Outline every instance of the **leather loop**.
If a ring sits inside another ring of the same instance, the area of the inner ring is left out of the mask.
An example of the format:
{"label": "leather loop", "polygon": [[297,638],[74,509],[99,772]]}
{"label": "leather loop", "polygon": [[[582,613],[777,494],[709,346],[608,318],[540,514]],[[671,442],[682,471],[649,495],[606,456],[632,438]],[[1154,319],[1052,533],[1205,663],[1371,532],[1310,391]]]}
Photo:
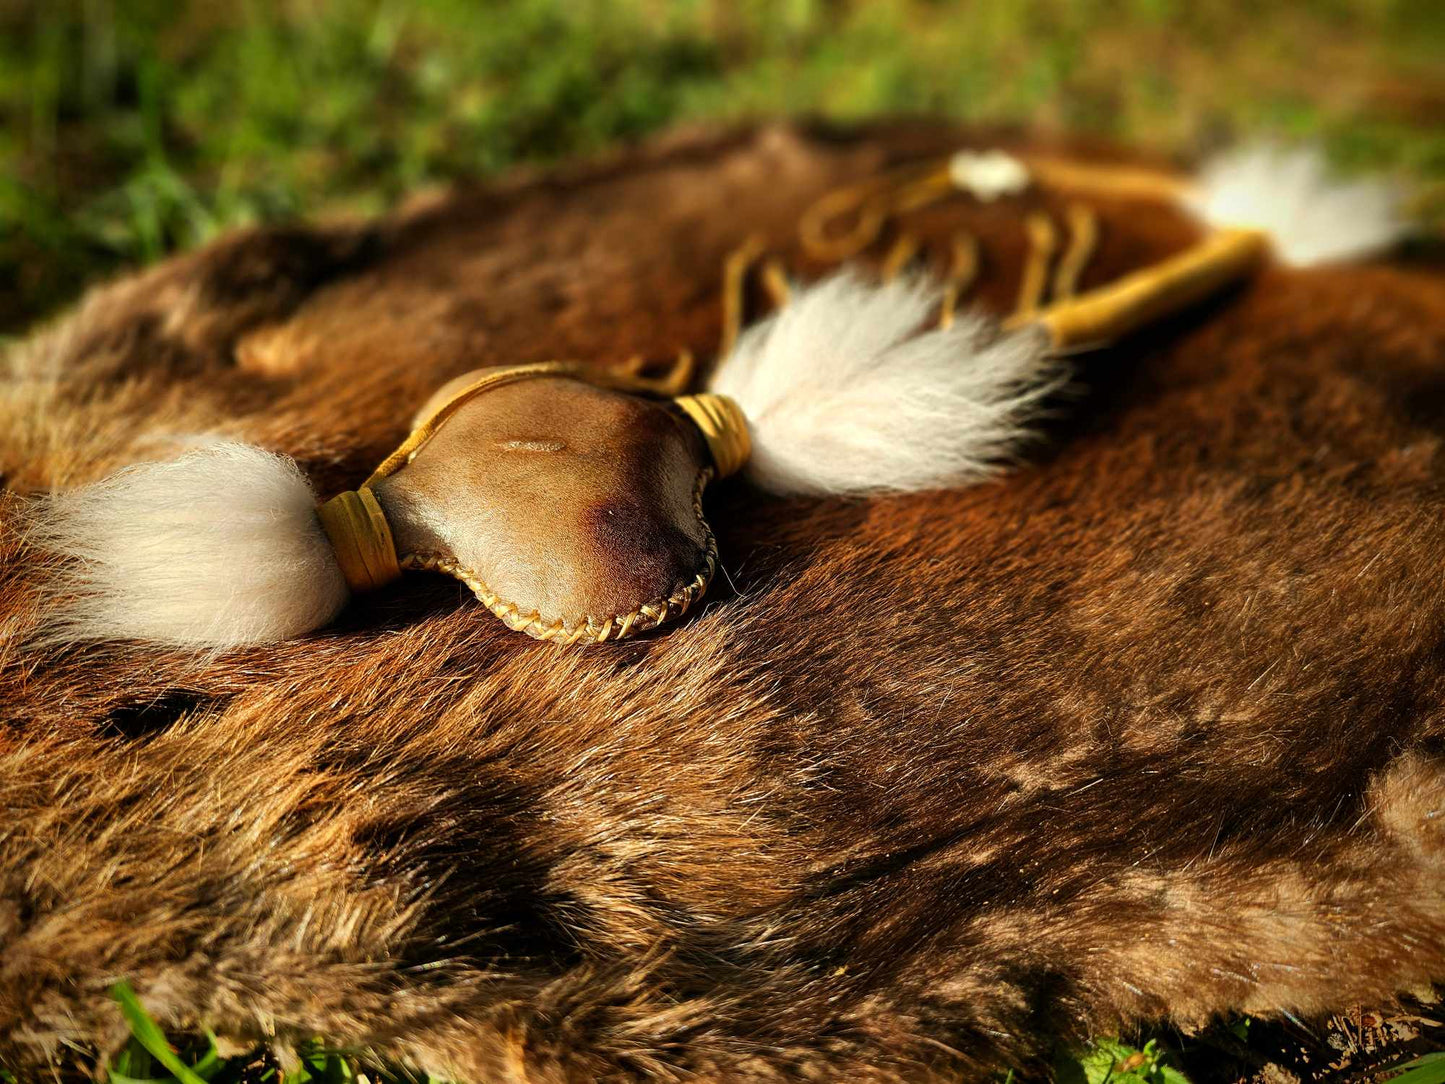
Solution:
{"label": "leather loop", "polygon": [[574,362],[551,361],[479,370],[476,380],[460,389],[436,409],[432,414],[413,429],[404,442],[375,469],[362,487],[363,491],[382,479],[388,477],[406,465],[449,417],[474,397],[487,390],[530,378],[562,376],[587,381],[592,379],[586,367]]}
{"label": "leather loop", "polygon": [[728,396],[708,393],[678,397],[675,402],[693,421],[702,434],[712,455],[718,477],[725,477],[735,473],[745,464],[751,453],[751,441],[746,419],[739,405]]}
{"label": "leather loop", "polygon": [[371,489],[363,486],[360,490],[344,492],[318,507],[318,515],[324,530],[331,543],[348,586],[355,592],[374,590],[399,577],[400,569],[390,526]]}

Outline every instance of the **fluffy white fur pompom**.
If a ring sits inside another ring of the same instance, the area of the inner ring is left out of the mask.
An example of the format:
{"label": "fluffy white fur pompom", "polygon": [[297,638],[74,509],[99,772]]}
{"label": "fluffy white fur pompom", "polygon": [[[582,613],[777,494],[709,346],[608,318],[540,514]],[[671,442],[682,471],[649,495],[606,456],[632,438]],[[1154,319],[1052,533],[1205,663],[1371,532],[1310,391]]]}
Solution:
{"label": "fluffy white fur pompom", "polygon": [[1318,148],[1286,150],[1276,146],[1256,145],[1232,151],[1205,165],[1187,201],[1192,211],[1212,226],[1253,228],[1270,234],[1276,253],[1285,262],[1301,266],[1365,258],[1381,253],[1401,240],[1408,230],[1397,187],[1381,177],[1346,179],[1334,176]]}
{"label": "fluffy white fur pompom", "polygon": [[339,566],[318,520],[313,492],[292,460],[241,443],[216,443],[171,462],[136,465],[94,484],[40,501],[27,537],[34,546],[62,557],[49,585],[51,607],[39,637],[51,643],[128,639],[214,650],[296,636],[326,623],[344,606],[348,592]]}
{"label": "fluffy white fur pompom", "polygon": [[963,312],[949,330],[925,328],[939,301],[937,289],[918,281],[896,280],[878,286],[845,269],[799,292],[781,311],[747,330],[714,375],[709,389],[736,399],[749,421],[754,450],[747,470],[758,484],[777,493],[858,494],[954,486],[986,479],[1016,457],[1040,401],[1064,380],[1064,366],[1048,356],[1046,336],[1037,327],[999,336],[990,321]]}

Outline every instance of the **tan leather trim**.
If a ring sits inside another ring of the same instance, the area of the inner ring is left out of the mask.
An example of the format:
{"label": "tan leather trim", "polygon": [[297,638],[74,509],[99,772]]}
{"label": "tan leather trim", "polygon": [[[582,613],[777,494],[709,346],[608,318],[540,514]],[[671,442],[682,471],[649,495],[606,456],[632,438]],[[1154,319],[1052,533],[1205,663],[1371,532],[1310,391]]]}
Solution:
{"label": "tan leather trim", "polygon": [[[547,377],[567,377],[602,388],[674,398],[660,389],[659,383],[632,374],[588,366],[579,362],[555,360],[486,369],[476,380],[457,390],[426,417],[418,420],[404,442],[377,467],[360,488],[368,488],[405,466],[451,415],[480,393],[524,379]],[[739,467],[750,451],[745,422],[739,409],[729,401],[742,429],[742,437],[729,433],[727,439],[736,444],[740,439],[748,451],[743,452]],[[704,434],[711,446],[715,439],[704,430]],[[733,473],[738,467],[723,471],[724,475]],[[698,422],[692,411],[688,410],[688,415]]]}
{"label": "tan leather trim", "polygon": [[317,507],[318,517],[335,553],[348,587],[355,592],[373,590],[384,586],[401,575],[389,524],[372,491],[364,485],[360,490],[344,492]]}
{"label": "tan leather trim", "polygon": [[568,376],[605,386],[607,377],[593,381],[585,366],[574,362],[549,361],[486,370],[476,381],[461,389],[412,430],[404,442],[377,467],[361,488],[367,488],[396,472],[414,457],[442,424],[464,404],[481,392],[520,380],[539,377]]}
{"label": "tan leather trim", "polygon": [[751,455],[751,438],[746,419],[740,406],[731,397],[712,393],[678,396],[673,401],[695,424],[705,440],[712,457],[719,478],[726,478],[741,469]]}
{"label": "tan leather trim", "polygon": [[706,591],[716,570],[717,548],[715,536],[703,513],[703,493],[714,472],[710,466],[699,470],[693,497],[694,513],[705,534],[704,562],[690,581],[676,585],[669,595],[644,602],[628,613],[611,615],[602,620],[587,614],[547,621],[535,610],[523,610],[517,603],[502,599],[472,570],[448,554],[412,552],[401,557],[400,564],[403,569],[435,571],[453,576],[470,588],[478,599],[511,629],[523,632],[537,639],[570,645],[583,641],[599,643],[620,640],[658,626],[685,613]]}
{"label": "tan leather trim", "polygon": [[1267,235],[1248,229],[1227,229],[1216,232],[1178,255],[1130,274],[1110,284],[1034,312],[1017,314],[1003,325],[1009,330],[1035,323],[1045,328],[1055,348],[1084,348],[1114,342],[1126,334],[1198,301],[1249,273],[1267,260],[1270,248]]}

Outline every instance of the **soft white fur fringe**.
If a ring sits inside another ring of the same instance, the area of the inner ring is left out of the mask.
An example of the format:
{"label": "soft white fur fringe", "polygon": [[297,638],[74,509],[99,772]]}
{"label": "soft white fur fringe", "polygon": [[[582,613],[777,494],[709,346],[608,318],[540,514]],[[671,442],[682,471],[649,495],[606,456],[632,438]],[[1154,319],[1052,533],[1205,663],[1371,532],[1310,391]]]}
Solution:
{"label": "soft white fur fringe", "polygon": [[1301,266],[1366,258],[1382,253],[1400,241],[1409,230],[1398,186],[1379,176],[1342,178],[1331,171],[1318,147],[1289,149],[1266,144],[1248,146],[1224,154],[1205,165],[1185,202],[1192,211],[1212,227],[1256,228],[1271,235],[1276,254],[1286,263]]}
{"label": "soft white fur fringe", "polygon": [[292,460],[243,444],[219,441],[169,462],[130,466],[105,480],[39,501],[27,538],[32,546],[61,557],[47,586],[48,603],[37,638],[51,644],[104,640],[134,640],[212,650],[296,636],[328,622],[346,603],[348,592],[338,563],[321,527],[312,490]]}
{"label": "soft white fur fringe", "polygon": [[748,418],[754,447],[747,473],[761,487],[782,494],[860,494],[957,486],[989,478],[1017,457],[1042,399],[1062,384],[1067,371],[1049,355],[1045,335],[1036,327],[999,336],[990,320],[963,312],[951,328],[922,330],[939,305],[938,289],[921,281],[901,279],[875,286],[846,268],[798,292],[782,310],[748,329],[711,379],[710,390],[733,397]]}

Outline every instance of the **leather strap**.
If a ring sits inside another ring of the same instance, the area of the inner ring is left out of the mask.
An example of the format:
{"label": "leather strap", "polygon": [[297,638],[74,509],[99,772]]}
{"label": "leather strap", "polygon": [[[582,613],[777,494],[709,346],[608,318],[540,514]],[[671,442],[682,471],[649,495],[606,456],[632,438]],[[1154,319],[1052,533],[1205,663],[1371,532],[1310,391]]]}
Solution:
{"label": "leather strap", "polygon": [[400,569],[390,526],[376,498],[370,489],[364,486],[358,490],[343,492],[320,506],[317,511],[324,530],[335,552],[346,582],[353,592],[376,590],[400,576]]}
{"label": "leather strap", "polygon": [[1079,296],[1029,314],[1020,314],[1004,324],[1009,330],[1033,324],[1042,325],[1056,349],[1088,348],[1113,342],[1135,330],[1204,299],[1225,286],[1246,276],[1267,260],[1270,248],[1267,235],[1253,230],[1231,229],[1218,231],[1182,253]]}
{"label": "leather strap", "polygon": [[735,473],[745,464],[751,453],[751,439],[741,407],[730,397],[709,393],[677,397],[674,401],[693,421],[703,436],[712,455],[718,478],[726,477]]}

